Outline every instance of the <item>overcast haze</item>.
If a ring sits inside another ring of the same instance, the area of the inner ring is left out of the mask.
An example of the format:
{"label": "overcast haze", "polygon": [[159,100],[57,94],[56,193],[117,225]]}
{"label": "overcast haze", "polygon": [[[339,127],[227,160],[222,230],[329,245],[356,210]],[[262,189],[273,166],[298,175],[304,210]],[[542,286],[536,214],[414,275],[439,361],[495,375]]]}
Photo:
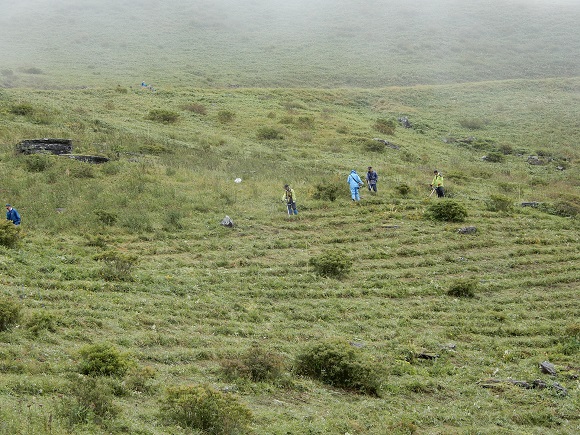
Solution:
{"label": "overcast haze", "polygon": [[474,1],[442,0],[413,2],[361,0],[258,0],[238,1],[226,0],[120,1],[27,0],[16,2],[0,0],[2,13],[0,17],[0,86],[62,87],[90,85],[108,82],[133,83],[142,79],[162,84],[205,86],[377,86],[425,84],[521,78],[576,76],[579,72],[580,37],[578,27],[580,20],[580,2],[569,0]]}

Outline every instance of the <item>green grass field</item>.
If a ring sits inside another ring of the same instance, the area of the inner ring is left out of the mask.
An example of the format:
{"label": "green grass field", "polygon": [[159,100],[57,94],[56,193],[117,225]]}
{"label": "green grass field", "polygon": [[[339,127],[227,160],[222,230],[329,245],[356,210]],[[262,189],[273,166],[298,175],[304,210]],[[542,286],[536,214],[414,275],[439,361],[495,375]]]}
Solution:
{"label": "green grass field", "polygon": [[[63,2],[18,4],[0,17],[0,67],[0,194],[22,214],[22,226],[0,225],[0,434],[351,434],[576,434],[580,432],[579,194],[580,81],[576,57],[578,7],[571,2],[482,3],[445,1],[387,8],[382,2],[284,3],[174,2],[168,5],[97,2]],[[48,154],[23,155],[16,151],[19,141],[40,138],[71,138],[74,154],[109,157],[107,164],[91,164]],[[369,164],[379,173],[378,194],[362,189],[360,203],[352,203],[346,179],[352,168],[363,177]],[[299,215],[289,217],[280,199],[286,182],[296,191]],[[430,194],[434,168],[444,173],[447,199]],[[227,214],[236,224],[231,228],[219,224]],[[467,213],[464,219],[452,220],[453,209]],[[156,91],[139,87],[142,80],[152,83]],[[67,31],[44,32],[51,24]],[[449,220],[432,218],[440,210]],[[412,129],[399,124],[407,116]],[[475,234],[458,232],[475,226]]]}

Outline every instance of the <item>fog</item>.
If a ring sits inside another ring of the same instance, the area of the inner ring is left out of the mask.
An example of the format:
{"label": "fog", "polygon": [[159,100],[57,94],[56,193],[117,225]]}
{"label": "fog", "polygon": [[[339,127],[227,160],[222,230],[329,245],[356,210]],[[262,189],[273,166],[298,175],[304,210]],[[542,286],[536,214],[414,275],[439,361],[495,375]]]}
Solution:
{"label": "fog", "polygon": [[103,0],[0,0],[0,87],[19,86],[59,87],[91,85],[110,82],[129,83],[148,79],[166,85],[221,86],[353,86],[366,87],[548,77],[577,76],[580,70],[580,33],[580,2],[576,0],[418,0],[411,2],[388,0],[169,0],[165,1]]}

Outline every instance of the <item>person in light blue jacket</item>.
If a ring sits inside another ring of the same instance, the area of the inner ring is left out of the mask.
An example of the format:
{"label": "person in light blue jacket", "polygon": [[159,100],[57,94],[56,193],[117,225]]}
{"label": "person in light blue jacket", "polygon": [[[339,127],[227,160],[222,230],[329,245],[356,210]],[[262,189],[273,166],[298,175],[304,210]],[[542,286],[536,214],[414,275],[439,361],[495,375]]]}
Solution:
{"label": "person in light blue jacket", "polygon": [[347,183],[349,184],[350,188],[352,201],[358,202],[360,199],[359,191],[360,187],[364,186],[364,184],[360,177],[353,168],[347,179]]}

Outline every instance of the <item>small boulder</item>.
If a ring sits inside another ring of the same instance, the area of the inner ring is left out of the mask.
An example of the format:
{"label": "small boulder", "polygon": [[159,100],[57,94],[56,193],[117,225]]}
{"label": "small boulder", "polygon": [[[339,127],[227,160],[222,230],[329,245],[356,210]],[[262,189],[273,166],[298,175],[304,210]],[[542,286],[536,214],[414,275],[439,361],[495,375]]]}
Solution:
{"label": "small boulder", "polygon": [[224,219],[221,221],[221,225],[227,227],[234,227],[234,223],[232,219],[228,216],[226,215]]}
{"label": "small boulder", "polygon": [[474,234],[477,232],[477,228],[474,226],[468,226],[470,227],[466,227],[458,229],[457,232],[460,234]]}

